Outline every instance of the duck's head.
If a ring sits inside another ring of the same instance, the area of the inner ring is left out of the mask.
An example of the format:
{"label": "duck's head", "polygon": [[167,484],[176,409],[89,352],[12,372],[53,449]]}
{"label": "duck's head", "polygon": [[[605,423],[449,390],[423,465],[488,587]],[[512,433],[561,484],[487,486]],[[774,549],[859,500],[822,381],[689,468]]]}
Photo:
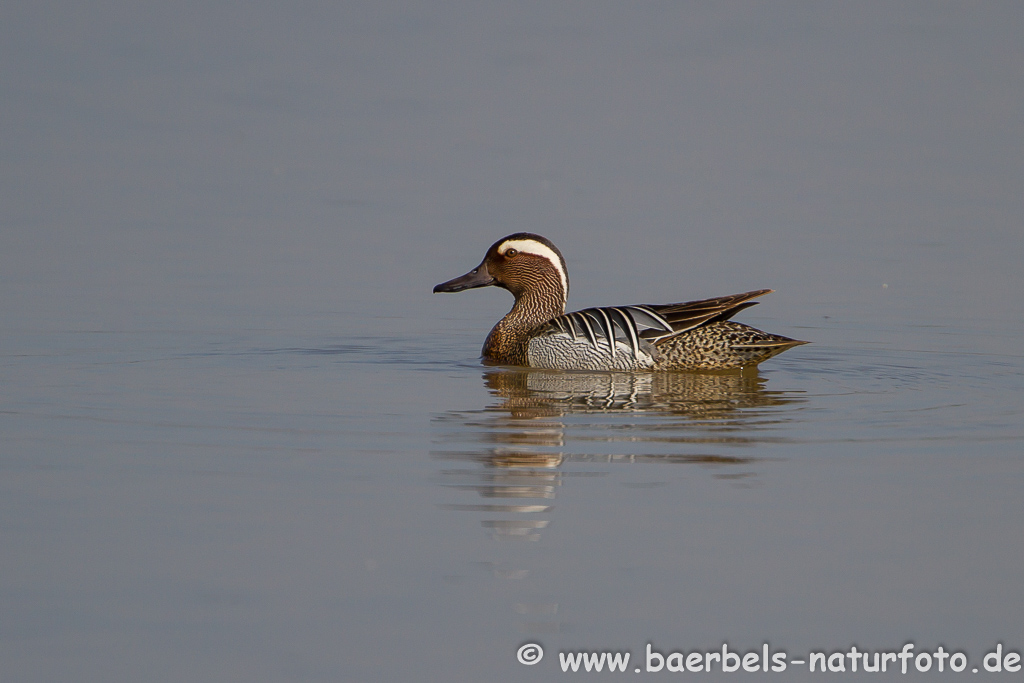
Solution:
{"label": "duck's head", "polygon": [[568,293],[568,281],[565,260],[555,245],[544,237],[529,233],[517,233],[499,240],[489,248],[481,264],[466,274],[435,286],[433,292],[456,292],[468,289],[493,285],[507,289],[518,299],[525,294],[535,293],[546,296],[557,296],[563,309]]}

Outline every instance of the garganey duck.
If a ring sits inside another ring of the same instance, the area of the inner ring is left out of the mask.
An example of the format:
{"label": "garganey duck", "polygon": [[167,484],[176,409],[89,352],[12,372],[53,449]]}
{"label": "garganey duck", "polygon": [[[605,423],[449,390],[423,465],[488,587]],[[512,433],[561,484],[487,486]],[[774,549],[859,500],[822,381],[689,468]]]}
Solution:
{"label": "garganey duck", "polygon": [[454,292],[492,285],[507,289],[516,297],[512,310],[491,329],[482,351],[483,358],[491,363],[552,369],[612,371],[726,369],[753,366],[792,347],[807,343],[758,330],[729,320],[734,314],[757,303],[752,300],[773,290],[765,289],[736,295],[683,303],[590,308],[566,314],[565,309],[569,285],[565,260],[555,245],[543,236],[519,232],[499,240],[490,247],[480,265],[464,275],[435,286],[433,292]]}

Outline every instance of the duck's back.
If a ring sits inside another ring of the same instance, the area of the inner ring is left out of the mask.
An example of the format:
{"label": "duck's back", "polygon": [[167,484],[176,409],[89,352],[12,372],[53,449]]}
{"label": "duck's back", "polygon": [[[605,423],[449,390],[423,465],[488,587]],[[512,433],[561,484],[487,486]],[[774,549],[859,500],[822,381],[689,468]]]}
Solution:
{"label": "duck's back", "polygon": [[730,369],[756,364],[802,342],[765,332],[727,319],[753,303],[749,300],[768,291],[761,290],[733,296],[668,305],[641,305],[587,309],[559,316],[542,325],[531,334],[527,346],[527,364],[534,367],[570,370],[611,370],[616,371],[655,370]]}
{"label": "duck's back", "polygon": [[528,342],[529,366],[551,369],[628,371],[653,369],[657,361],[658,351],[648,338],[653,333],[671,332],[670,324],[647,306],[625,306],[586,309],[556,317],[539,328]]}

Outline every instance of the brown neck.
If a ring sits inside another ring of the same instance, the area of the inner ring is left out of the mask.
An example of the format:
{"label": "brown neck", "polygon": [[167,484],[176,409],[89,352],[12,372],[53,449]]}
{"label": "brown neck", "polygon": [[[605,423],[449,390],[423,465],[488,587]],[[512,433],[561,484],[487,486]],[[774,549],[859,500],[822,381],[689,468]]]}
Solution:
{"label": "brown neck", "polygon": [[565,312],[565,297],[558,291],[544,291],[532,290],[517,294],[514,305],[507,315],[496,324],[487,337],[482,353],[484,358],[496,362],[513,365],[528,365],[527,348],[531,334],[538,326]]}

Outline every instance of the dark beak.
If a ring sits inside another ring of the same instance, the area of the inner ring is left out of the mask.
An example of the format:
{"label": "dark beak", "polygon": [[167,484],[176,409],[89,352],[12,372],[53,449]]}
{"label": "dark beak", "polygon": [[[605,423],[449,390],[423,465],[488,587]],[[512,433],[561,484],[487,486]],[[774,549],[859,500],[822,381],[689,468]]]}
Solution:
{"label": "dark beak", "polygon": [[481,265],[464,275],[437,285],[433,289],[433,293],[446,292],[458,292],[468,289],[482,287],[496,284],[495,280],[489,273],[485,263]]}

